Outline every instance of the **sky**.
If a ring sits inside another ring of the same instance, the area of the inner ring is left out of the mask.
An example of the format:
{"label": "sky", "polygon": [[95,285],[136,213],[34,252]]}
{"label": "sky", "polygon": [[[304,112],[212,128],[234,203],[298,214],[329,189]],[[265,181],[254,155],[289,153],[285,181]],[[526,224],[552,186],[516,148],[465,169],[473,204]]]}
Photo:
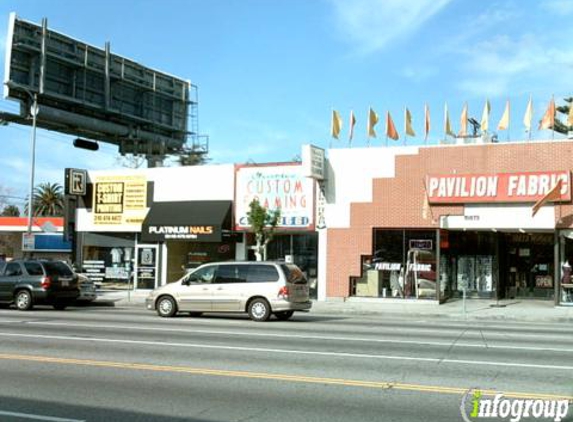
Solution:
{"label": "sky", "polygon": [[[109,40],[112,52],[189,81],[199,87],[199,131],[209,137],[209,163],[282,162],[299,157],[303,143],[335,148],[348,147],[349,112],[353,109],[357,120],[352,147],[390,147],[404,144],[404,107],[408,107],[417,136],[406,139],[408,145],[423,145],[424,104],[430,108],[431,126],[428,144],[438,144],[444,137],[444,106],[447,102],[453,130],[459,132],[462,107],[467,103],[470,117],[480,120],[486,99],[491,103],[490,126],[495,130],[508,99],[511,104],[511,130],[498,132],[499,140],[513,142],[528,138],[522,121],[529,98],[533,98],[533,139],[551,139],[552,132],[536,128],[553,95],[558,106],[572,94],[573,66],[573,0],[225,0],[1,0],[0,5],[0,70],[3,74],[9,12],[39,25],[45,16],[49,28],[103,49]],[[65,167],[106,170],[123,167],[117,147],[102,142],[97,152],[73,148],[72,137],[39,129],[36,144],[35,183],[63,183]],[[30,191],[31,127],[12,124],[0,127],[0,195],[10,195],[10,202],[20,206]],[[389,111],[400,134],[400,140],[386,143],[384,119]],[[366,124],[369,106],[380,115],[376,138],[367,138]],[[344,124],[338,141],[330,136],[332,109],[340,113]],[[18,112],[18,103],[0,97],[0,111]]]}

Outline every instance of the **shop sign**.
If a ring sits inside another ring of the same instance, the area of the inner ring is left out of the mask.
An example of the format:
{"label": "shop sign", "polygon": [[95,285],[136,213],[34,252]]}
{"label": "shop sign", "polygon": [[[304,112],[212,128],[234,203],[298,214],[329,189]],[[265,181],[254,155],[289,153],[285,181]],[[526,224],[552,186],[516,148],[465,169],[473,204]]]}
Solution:
{"label": "shop sign", "polygon": [[555,187],[558,181],[562,179],[562,184],[559,201],[571,201],[570,171],[549,171],[544,172],[497,173],[493,174],[466,174],[430,175],[426,177],[426,191],[429,203],[438,204],[486,203],[495,202],[507,203],[512,202],[535,202],[541,199]]}
{"label": "shop sign", "polygon": [[314,180],[304,176],[300,165],[278,165],[276,166],[252,166],[241,167],[237,170],[236,183],[235,216],[237,229],[249,229],[247,215],[251,201],[257,199],[262,206],[270,210],[280,209],[281,217],[278,225],[278,229],[301,229],[312,230],[314,226]]}
{"label": "shop sign", "polygon": [[302,145],[302,159],[303,175],[314,179],[320,181],[325,179],[325,150],[321,148],[317,147],[313,145]]}
{"label": "shop sign", "polygon": [[162,239],[199,239],[203,237],[211,237],[216,231],[213,225],[187,226],[149,225],[147,230],[149,235],[158,235],[162,236]]}
{"label": "shop sign", "polygon": [[94,180],[93,199],[93,213],[95,225],[110,225],[137,224],[141,225],[147,212],[147,182],[145,176],[141,175],[107,175],[105,176],[95,176]]}

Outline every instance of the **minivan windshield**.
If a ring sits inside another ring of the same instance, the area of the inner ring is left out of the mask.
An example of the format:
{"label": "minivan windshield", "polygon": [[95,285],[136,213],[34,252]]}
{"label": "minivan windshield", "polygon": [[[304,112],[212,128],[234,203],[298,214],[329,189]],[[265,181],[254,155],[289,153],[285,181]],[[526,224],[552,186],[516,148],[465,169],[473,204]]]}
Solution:
{"label": "minivan windshield", "polygon": [[282,268],[289,283],[298,284],[307,284],[307,280],[303,272],[296,265],[292,264],[281,264],[281,268]]}

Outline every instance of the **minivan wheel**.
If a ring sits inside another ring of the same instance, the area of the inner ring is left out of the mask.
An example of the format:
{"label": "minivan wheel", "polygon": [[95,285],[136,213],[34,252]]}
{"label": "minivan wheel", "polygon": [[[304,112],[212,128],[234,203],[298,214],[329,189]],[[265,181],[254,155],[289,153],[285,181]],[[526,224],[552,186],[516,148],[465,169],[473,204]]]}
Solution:
{"label": "minivan wheel", "polygon": [[15,304],[17,309],[21,311],[26,311],[32,309],[33,305],[33,302],[32,297],[30,292],[26,290],[21,290],[17,292],[15,299]]}
{"label": "minivan wheel", "polygon": [[275,315],[278,320],[285,321],[292,317],[294,313],[295,312],[291,310],[289,311],[284,311],[276,312]]}
{"label": "minivan wheel", "polygon": [[254,299],[249,305],[248,311],[250,318],[254,321],[260,322],[268,320],[271,313],[270,305],[268,303],[265,299]]}
{"label": "minivan wheel", "polygon": [[168,296],[162,296],[158,301],[156,306],[158,315],[162,317],[171,317],[175,315],[177,311],[177,306],[174,299]]}

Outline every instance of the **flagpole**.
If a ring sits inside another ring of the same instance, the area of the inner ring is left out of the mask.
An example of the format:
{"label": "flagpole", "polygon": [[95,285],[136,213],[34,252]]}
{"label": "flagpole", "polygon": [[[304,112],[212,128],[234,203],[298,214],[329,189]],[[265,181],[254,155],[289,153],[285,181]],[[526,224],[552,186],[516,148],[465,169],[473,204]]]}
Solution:
{"label": "flagpole", "polygon": [[407,109],[408,108],[404,107],[404,140],[403,145],[406,146],[407,142],[408,133],[407,132]]}
{"label": "flagpole", "polygon": [[[531,135],[532,129],[531,131],[532,120],[533,110],[532,108],[529,124],[529,131],[528,138],[529,136],[529,141],[531,141]],[[532,103],[532,98],[530,94],[529,104],[528,102],[528,108],[530,103],[531,105]]]}
{"label": "flagpole", "polygon": [[508,109],[508,121],[507,138],[508,143],[510,141],[510,137],[511,119],[511,109],[509,97],[508,97],[507,101]]}
{"label": "flagpole", "polygon": [[333,132],[332,134],[334,122],[334,109],[332,106],[331,111],[331,134],[329,142],[329,149],[332,149],[332,138]]}

